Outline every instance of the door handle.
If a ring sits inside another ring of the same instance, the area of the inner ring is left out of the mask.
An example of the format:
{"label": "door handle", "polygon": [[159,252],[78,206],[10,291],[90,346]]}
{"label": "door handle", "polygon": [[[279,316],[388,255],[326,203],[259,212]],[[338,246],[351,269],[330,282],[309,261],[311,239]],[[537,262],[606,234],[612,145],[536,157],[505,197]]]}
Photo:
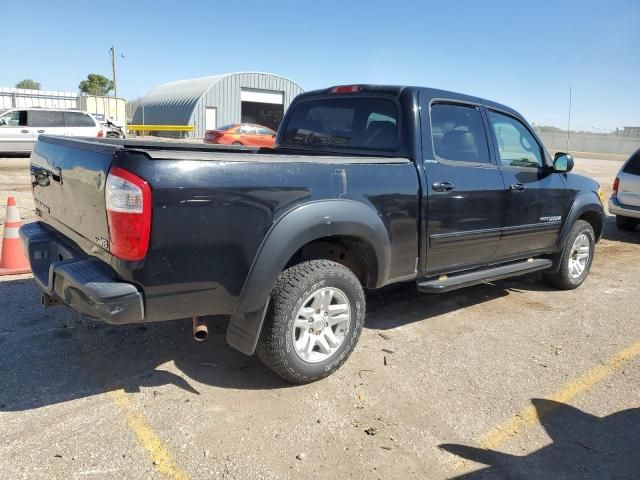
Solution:
{"label": "door handle", "polygon": [[45,133],[45,130],[41,130],[43,129],[36,131],[39,133]]}
{"label": "door handle", "polygon": [[22,132],[21,133],[27,134],[25,133],[30,133],[29,130],[24,129],[20,131]]}
{"label": "door handle", "polygon": [[61,172],[61,168],[59,167],[53,167],[51,174],[52,179],[56,182],[62,184]]}
{"label": "door handle", "polygon": [[526,188],[523,184],[517,183],[515,184],[510,185],[509,189],[512,191],[517,192],[521,192],[525,190]]}
{"label": "door handle", "polygon": [[454,190],[454,185],[450,182],[436,182],[432,184],[432,189],[437,192],[449,192]]}

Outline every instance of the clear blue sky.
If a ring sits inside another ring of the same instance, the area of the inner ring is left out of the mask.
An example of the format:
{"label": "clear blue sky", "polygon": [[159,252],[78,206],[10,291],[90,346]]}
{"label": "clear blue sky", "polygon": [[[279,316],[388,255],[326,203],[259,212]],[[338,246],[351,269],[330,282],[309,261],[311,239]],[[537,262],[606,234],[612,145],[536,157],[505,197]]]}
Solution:
{"label": "clear blue sky", "polygon": [[0,86],[11,86],[27,76],[41,82],[45,89],[75,91],[79,82],[90,72],[112,75],[108,50],[112,43],[126,56],[119,60],[118,93],[128,98],[140,97],[157,84],[169,81],[234,71],[268,71],[288,76],[306,89],[346,83],[386,83],[431,86],[485,97],[519,109],[531,122],[566,127],[569,85],[573,87],[573,126],[603,128],[640,125],[640,0],[521,1],[361,1],[286,2],[249,0],[226,2],[216,1],[33,1],[3,0],[0,12]]}

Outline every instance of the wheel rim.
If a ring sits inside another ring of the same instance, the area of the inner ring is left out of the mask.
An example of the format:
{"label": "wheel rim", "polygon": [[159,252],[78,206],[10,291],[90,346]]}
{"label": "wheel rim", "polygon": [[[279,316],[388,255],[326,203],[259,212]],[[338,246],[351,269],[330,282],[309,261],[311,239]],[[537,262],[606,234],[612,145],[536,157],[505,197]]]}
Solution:
{"label": "wheel rim", "polygon": [[569,274],[573,279],[580,277],[586,269],[590,258],[590,242],[588,236],[585,234],[580,234],[575,240],[572,246],[568,264],[569,270]]}
{"label": "wheel rim", "polygon": [[346,338],[350,322],[350,305],[347,297],[340,289],[330,287],[320,289],[308,296],[297,313],[293,326],[293,344],[296,354],[304,361],[310,363],[318,363],[326,360],[336,353]]}

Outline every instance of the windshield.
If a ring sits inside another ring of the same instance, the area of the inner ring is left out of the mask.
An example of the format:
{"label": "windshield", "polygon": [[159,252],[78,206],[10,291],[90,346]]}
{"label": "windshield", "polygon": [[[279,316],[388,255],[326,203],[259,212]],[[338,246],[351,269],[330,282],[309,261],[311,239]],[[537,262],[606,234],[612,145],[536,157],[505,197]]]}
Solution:
{"label": "windshield", "polygon": [[398,141],[398,109],[393,101],[381,98],[366,98],[344,97],[332,99],[320,99],[301,102],[295,106],[288,120],[281,146],[300,147],[308,146],[329,148],[334,147],[357,149],[396,150]]}

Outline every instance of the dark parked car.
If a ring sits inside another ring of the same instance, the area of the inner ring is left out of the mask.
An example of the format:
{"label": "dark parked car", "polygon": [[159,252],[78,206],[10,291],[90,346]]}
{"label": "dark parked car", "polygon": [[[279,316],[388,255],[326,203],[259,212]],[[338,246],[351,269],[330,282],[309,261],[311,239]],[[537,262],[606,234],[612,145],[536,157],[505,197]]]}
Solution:
{"label": "dark parked car", "polygon": [[114,324],[193,318],[196,337],[206,336],[205,315],[228,315],[227,342],[245,354],[257,352],[266,365],[290,382],[305,383],[330,375],[347,359],[359,337],[365,317],[365,289],[375,289],[397,282],[414,282],[420,292],[435,293],[536,271],[560,289],[575,289],[586,279],[604,225],[600,186],[592,179],[569,173],[574,163],[568,154],[550,156],[523,117],[506,106],[470,96],[426,88],[385,86],[343,86],[306,93],[296,98],[285,115],[273,151],[126,140],[83,140],[41,136],[30,159],[36,209],[41,221],[23,226],[20,232],[46,306],[64,303],[82,314]]}

